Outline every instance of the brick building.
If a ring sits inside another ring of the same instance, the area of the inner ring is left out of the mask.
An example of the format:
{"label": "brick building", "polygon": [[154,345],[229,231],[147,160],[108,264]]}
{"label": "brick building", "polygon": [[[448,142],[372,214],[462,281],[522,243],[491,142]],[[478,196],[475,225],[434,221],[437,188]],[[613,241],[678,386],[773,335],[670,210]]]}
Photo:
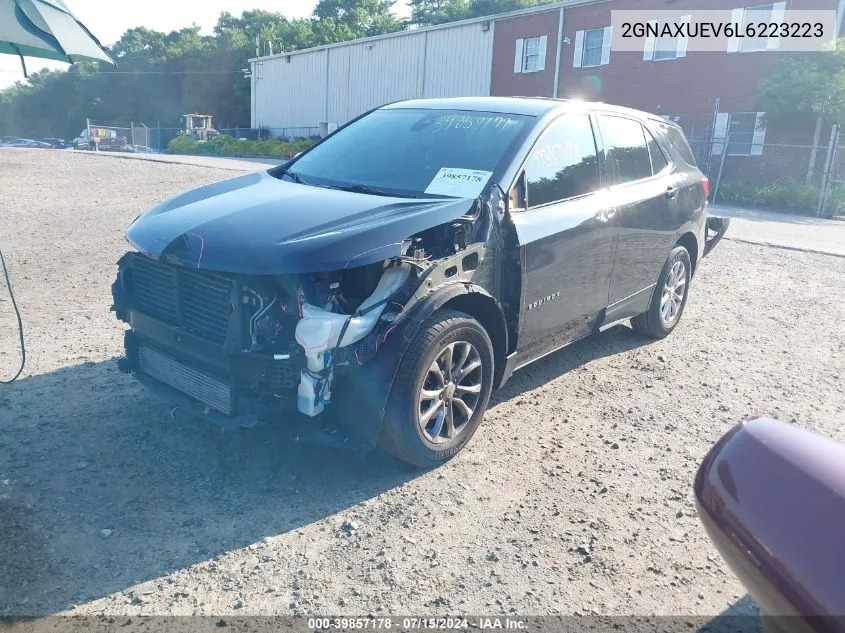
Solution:
{"label": "brick building", "polygon": [[[840,31],[845,0],[789,0],[751,7],[754,0],[569,0],[559,3],[493,16],[252,59],[252,126],[284,131],[309,129],[324,134],[374,106],[401,99],[452,96],[529,96],[594,99],[662,114],[682,124],[704,168],[711,169],[714,155],[720,159],[729,136],[726,160],[741,175],[769,178],[799,178],[815,155],[817,162],[824,159],[828,129],[816,129],[816,120],[800,120],[778,130],[766,124],[765,114],[756,110],[757,83],[778,63],[777,47],[752,40],[729,40],[723,52],[695,52],[682,40],[648,40],[638,52],[611,49],[611,11],[624,9],[688,11],[705,9],[731,11],[732,21],[743,22],[753,8],[755,19],[778,21],[795,9],[837,10],[837,27]],[[765,148],[789,143],[797,146],[781,158]]]}
{"label": "brick building", "polygon": [[[841,30],[842,0],[797,0],[745,6],[750,0],[708,0],[706,7],[698,0],[590,0],[578,3],[568,3],[542,12],[508,16],[497,20],[492,60],[491,95],[541,96],[598,100],[661,114],[682,124],[702,162],[709,163],[713,156],[721,157],[730,125],[730,142],[727,155],[729,167],[741,167],[746,173],[759,177],[767,170],[798,174],[808,166],[816,125],[815,119],[793,121],[789,125],[767,129],[765,113],[757,110],[757,88],[760,80],[777,64],[777,47],[753,41],[730,41],[722,52],[687,52],[687,42],[678,39],[655,49],[653,42],[646,42],[641,51],[611,51],[611,11],[628,9],[649,10],[730,10],[734,19],[741,23],[751,8],[756,16],[770,16],[773,22],[783,18],[792,9],[837,9],[837,28]],[[794,145],[788,159],[797,165],[783,165],[785,159],[777,159],[777,165],[766,165],[762,158],[766,145]],[[824,142],[829,131],[822,126],[816,142]],[[538,50],[543,58],[537,61]]]}

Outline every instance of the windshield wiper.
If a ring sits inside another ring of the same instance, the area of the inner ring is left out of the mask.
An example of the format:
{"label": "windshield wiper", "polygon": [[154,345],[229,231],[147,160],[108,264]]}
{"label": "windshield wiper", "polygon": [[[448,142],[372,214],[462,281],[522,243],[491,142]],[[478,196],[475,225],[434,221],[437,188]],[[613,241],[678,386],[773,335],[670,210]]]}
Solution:
{"label": "windshield wiper", "polygon": [[301,184],[309,184],[303,180],[297,173],[289,170],[285,168],[281,168],[279,172],[282,175],[287,175],[292,180],[296,183]]}
{"label": "windshield wiper", "polygon": [[392,193],[372,188],[366,185],[360,184],[351,184],[347,185],[328,185],[327,188],[351,192],[389,197],[416,198],[416,196],[409,194]]}

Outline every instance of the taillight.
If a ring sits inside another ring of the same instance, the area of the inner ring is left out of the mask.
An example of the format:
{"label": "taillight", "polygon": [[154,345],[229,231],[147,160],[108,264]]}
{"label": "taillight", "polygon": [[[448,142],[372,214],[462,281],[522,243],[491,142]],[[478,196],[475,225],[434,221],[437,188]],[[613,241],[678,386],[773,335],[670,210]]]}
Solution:
{"label": "taillight", "polygon": [[709,197],[709,181],[708,177],[704,176],[703,176],[701,180],[701,183],[705,198],[706,199],[710,198]]}

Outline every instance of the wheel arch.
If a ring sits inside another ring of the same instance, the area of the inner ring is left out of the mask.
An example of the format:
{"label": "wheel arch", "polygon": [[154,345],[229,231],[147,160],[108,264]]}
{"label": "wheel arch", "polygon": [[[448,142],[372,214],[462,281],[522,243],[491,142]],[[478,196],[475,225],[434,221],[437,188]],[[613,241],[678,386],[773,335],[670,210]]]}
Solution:
{"label": "wheel arch", "polygon": [[691,275],[695,272],[698,260],[699,250],[698,241],[693,232],[686,232],[680,236],[675,245],[676,246],[683,246],[688,252],[691,264]]}
{"label": "wheel arch", "polygon": [[[483,288],[474,284],[456,282],[436,288],[417,308],[409,325],[409,330],[402,337],[407,341],[412,340],[424,320],[440,309],[454,309],[465,313],[476,319],[489,335],[493,349],[494,371],[494,390],[500,384],[504,371],[508,345],[508,333],[505,315],[498,301]],[[404,349],[400,352],[404,355]]]}
{"label": "wheel arch", "polygon": [[493,352],[494,365],[493,382],[494,388],[500,383],[504,370],[507,346],[507,331],[504,314],[495,299],[486,293],[470,292],[455,296],[442,305],[438,309],[454,309],[465,313],[476,319],[486,331],[491,341]]}

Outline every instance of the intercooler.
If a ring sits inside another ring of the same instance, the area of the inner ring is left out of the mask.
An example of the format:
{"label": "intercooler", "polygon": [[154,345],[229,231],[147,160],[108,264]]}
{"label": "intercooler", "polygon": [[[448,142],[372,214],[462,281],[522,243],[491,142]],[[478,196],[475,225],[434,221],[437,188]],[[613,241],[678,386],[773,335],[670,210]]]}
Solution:
{"label": "intercooler", "polygon": [[232,403],[231,386],[226,382],[184,364],[145,345],[140,345],[138,349],[140,371],[215,409],[227,415],[232,415]]}
{"label": "intercooler", "polygon": [[126,289],[131,299],[134,308],[147,315],[173,326],[180,326],[206,340],[219,344],[225,341],[229,332],[232,313],[237,300],[235,282],[224,275],[159,262],[138,254],[133,254],[124,276]]}

